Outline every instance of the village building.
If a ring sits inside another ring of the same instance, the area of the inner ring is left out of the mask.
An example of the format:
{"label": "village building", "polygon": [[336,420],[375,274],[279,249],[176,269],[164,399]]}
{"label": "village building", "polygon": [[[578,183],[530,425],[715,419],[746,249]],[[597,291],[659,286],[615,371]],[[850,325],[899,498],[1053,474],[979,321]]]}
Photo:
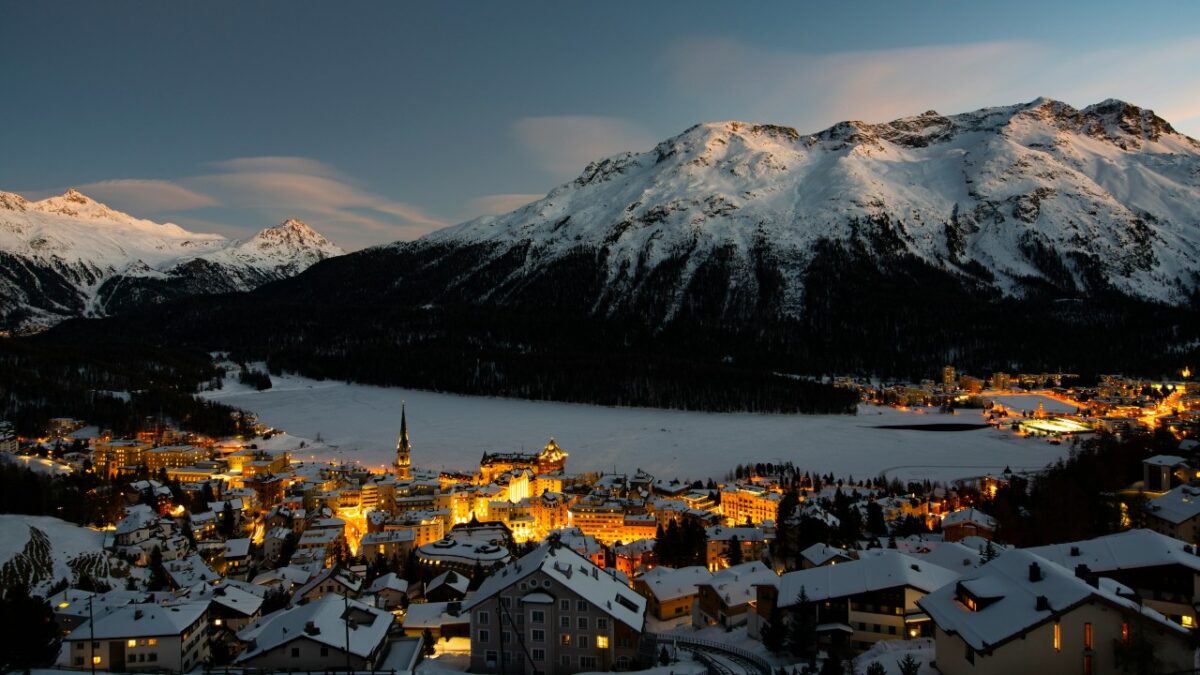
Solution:
{"label": "village building", "polygon": [[247,647],[234,661],[239,666],[268,670],[331,670],[336,669],[373,670],[381,663],[386,650],[388,633],[394,621],[393,614],[358,601],[335,595],[329,595],[319,599],[276,612],[245,628],[238,635]]}
{"label": "village building", "polygon": [[647,611],[656,618],[663,621],[680,617],[691,616],[693,608],[699,596],[699,584],[709,582],[713,576],[705,567],[699,566],[686,567],[677,569],[664,566],[659,566],[634,579],[633,588],[647,599]]}
{"label": "village building", "polygon": [[189,672],[203,663],[209,654],[207,622],[208,602],[200,601],[166,606],[148,603],[127,605],[83,623],[64,638],[58,665],[69,668],[132,672],[143,671]]}

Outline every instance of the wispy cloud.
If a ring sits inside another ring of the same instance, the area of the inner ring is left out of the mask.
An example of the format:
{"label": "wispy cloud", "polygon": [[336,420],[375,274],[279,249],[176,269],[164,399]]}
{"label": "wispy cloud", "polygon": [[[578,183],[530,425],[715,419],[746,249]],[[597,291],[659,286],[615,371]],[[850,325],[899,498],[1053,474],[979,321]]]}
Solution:
{"label": "wispy cloud", "polygon": [[143,179],[113,179],[84,184],[76,186],[80,191],[119,209],[145,214],[174,211],[182,211],[218,205],[218,201],[212,197],[165,180]]}
{"label": "wispy cloud", "polygon": [[1162,117],[1185,120],[1200,107],[1200,39],[1151,44],[1143,48],[1072,50],[1057,45],[1016,41],[983,42],[821,54],[765,49],[736,40],[696,37],[674,41],[664,49],[659,62],[676,92],[697,101],[705,109],[721,109],[721,102],[729,102],[725,114],[797,125],[803,131],[814,131],[844,119],[880,121],[933,109],[952,112],[1030,100],[1042,94],[1081,106],[1115,96],[1156,110]]}
{"label": "wispy cloud", "polygon": [[461,216],[462,220],[469,220],[480,216],[505,214],[545,196],[541,194],[510,193],[486,195],[469,200]]}
{"label": "wispy cloud", "polygon": [[542,116],[520,118],[513,126],[514,136],[537,165],[561,179],[576,176],[589,162],[626,151],[640,151],[649,149],[659,140],[646,129],[629,120],[613,117],[575,115],[571,116]]}

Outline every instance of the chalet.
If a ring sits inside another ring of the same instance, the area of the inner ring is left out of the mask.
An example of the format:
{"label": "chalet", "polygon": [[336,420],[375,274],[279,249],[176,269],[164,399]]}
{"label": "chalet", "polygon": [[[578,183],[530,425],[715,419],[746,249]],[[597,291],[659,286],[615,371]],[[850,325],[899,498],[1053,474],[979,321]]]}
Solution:
{"label": "chalet", "polygon": [[208,602],[200,601],[167,606],[149,603],[126,605],[82,624],[65,638],[58,662],[60,666],[77,669],[93,668],[97,670],[130,672],[145,671],[189,672],[203,663],[209,654],[207,623]]}
{"label": "chalet", "polygon": [[1174,488],[1162,495],[1149,501],[1144,507],[1144,514],[1147,527],[1162,534],[1193,544],[1200,542],[1200,487],[1186,484]]}
{"label": "chalet", "polygon": [[636,656],[644,624],[646,600],[618,579],[553,539],[489,576],[462,608],[471,615],[471,671],[484,673],[524,671],[528,667],[553,675],[567,675],[578,672],[630,668]]}
{"label": "chalet", "polygon": [[746,623],[751,605],[755,599],[755,587],[760,584],[778,583],[779,576],[759,560],[726,568],[716,573],[709,579],[698,584],[698,594],[696,610],[693,614],[693,625],[699,628],[710,625],[718,625],[730,628]]}
{"label": "chalet", "polygon": [[408,605],[408,598],[409,582],[394,573],[387,573],[375,579],[367,588],[365,594],[375,598],[375,606],[389,611]]}
{"label": "chalet", "polygon": [[659,565],[634,580],[634,589],[647,598],[647,609],[652,615],[661,620],[667,620],[690,615],[699,596],[698,584],[705,583],[711,580],[712,575],[705,567],[699,566],[686,567],[677,569]]}
{"label": "chalet", "polygon": [[465,597],[471,580],[464,574],[451,569],[447,571],[435,577],[427,584],[424,594],[425,599],[430,602],[443,602],[460,601]]}
{"label": "chalet", "polygon": [[1162,493],[1187,482],[1190,478],[1187,461],[1184,457],[1169,455],[1156,455],[1143,460],[1143,484],[1145,491],[1153,493]]}
{"label": "chalet", "polygon": [[801,569],[806,569],[849,562],[857,558],[854,552],[820,543],[816,543],[803,550],[800,554]]}
{"label": "chalet", "polygon": [[763,556],[766,543],[766,536],[762,529],[755,527],[727,527],[719,526],[706,529],[706,561],[709,569],[714,571],[728,566],[731,553],[731,547],[736,544],[741,550],[741,561],[746,562],[761,560]]}
{"label": "chalet", "polygon": [[777,616],[789,623],[803,620],[818,628],[819,638],[823,643],[838,644],[848,640],[852,649],[861,652],[881,640],[907,639],[931,635],[928,618],[916,603],[918,599],[958,578],[958,573],[892,550],[883,549],[854,561],[787,573],[773,583],[761,583],[756,590],[756,613],[749,627],[751,634],[758,634],[771,620],[773,610],[779,609]]}
{"label": "chalet", "polygon": [[322,570],[296,591],[293,597],[293,603],[302,600],[315,601],[329,594],[334,594],[354,598],[358,596],[362,588],[363,580],[339,566],[336,566]]}
{"label": "chalet", "polygon": [[343,669],[348,665],[355,670],[374,670],[380,663],[386,650],[388,632],[395,618],[388,612],[348,598],[330,595],[273,613],[248,626],[238,634],[247,647],[234,661],[238,666],[268,670],[320,670]]}
{"label": "chalet", "polygon": [[[1191,672],[1194,657],[1188,630],[1138,602],[1132,590],[1103,576],[1084,578],[1053,562],[1026,550],[1012,550],[974,571],[917,601],[936,624],[935,637],[938,670],[946,675],[1027,672],[1033,663],[1043,672],[1117,673],[1138,659],[1137,665],[1159,672]],[[1144,657],[1132,657],[1133,653],[1145,654],[1137,645],[1146,645],[1155,663],[1146,663]]]}
{"label": "chalet", "polygon": [[942,528],[945,541],[957,541],[970,537],[975,536],[990,540],[993,536],[996,528],[996,522],[993,517],[974,508],[966,508],[947,514],[942,520]]}
{"label": "chalet", "polygon": [[465,638],[470,636],[470,614],[461,611],[462,602],[435,602],[433,603],[415,603],[408,606],[404,615],[403,629],[406,636],[422,636],[428,629],[434,638]]}

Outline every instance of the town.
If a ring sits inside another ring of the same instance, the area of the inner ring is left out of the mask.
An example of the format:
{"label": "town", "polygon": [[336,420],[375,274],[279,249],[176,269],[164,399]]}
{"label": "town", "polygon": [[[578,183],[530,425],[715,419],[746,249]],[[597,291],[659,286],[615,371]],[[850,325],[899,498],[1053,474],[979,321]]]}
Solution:
{"label": "town", "polygon": [[[1063,373],[972,378],[946,367],[937,381],[895,385],[838,380],[869,402],[963,418],[962,427],[995,426],[1078,446],[1070,459],[1040,472],[1000,472],[951,482],[866,480],[815,474],[787,463],[745,461],[730,468],[727,480],[687,481],[645,472],[571,473],[569,451],[550,439],[538,452],[487,452],[472,471],[424,471],[402,406],[393,465],[385,469],[303,460],[271,444],[281,434],[242,412],[252,433],[243,438],[209,438],[154,419],[128,439],[69,418],[50,419],[41,437],[18,436],[11,424],[0,423],[0,464],[5,512],[62,518],[11,519],[2,531],[26,542],[2,565],[8,608],[43,607],[50,630],[19,667],[51,665],[67,670],[188,672],[207,669],[577,673],[667,667],[673,672],[925,672],[1010,672],[1033,659],[1065,671],[1112,672],[1150,657],[1166,671],[1191,667],[1200,589],[1200,443],[1193,439],[1200,394],[1185,368],[1179,381],[1162,383],[1110,376],[1083,387]],[[1087,497],[1060,494],[1053,481],[1083,484],[1084,458],[1114,460],[1113,485]],[[44,560],[75,531],[97,534],[101,548],[58,562]]]}

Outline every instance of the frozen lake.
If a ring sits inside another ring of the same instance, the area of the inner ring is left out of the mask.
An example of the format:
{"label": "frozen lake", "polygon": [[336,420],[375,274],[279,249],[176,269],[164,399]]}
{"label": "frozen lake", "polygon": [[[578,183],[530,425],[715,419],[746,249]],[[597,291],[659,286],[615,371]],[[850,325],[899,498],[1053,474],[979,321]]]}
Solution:
{"label": "frozen lake", "polygon": [[356,460],[377,467],[391,462],[400,420],[401,400],[406,400],[414,465],[430,468],[470,470],[477,467],[483,451],[536,451],[552,436],[569,455],[568,471],[634,471],[639,467],[656,476],[694,479],[721,478],[738,463],[790,461],[803,469],[859,478],[886,472],[889,477],[946,480],[1004,470],[1038,469],[1064,455],[1069,449],[990,428],[967,431],[922,431],[873,427],[902,424],[981,424],[979,412],[964,409],[954,416],[863,405],[858,416],[824,416],[712,413],[612,407],[465,396],[283,376],[273,378],[275,387],[261,393],[227,380],[227,389],[204,395],[259,414],[260,420],[302,438],[321,438],[328,446],[312,450],[316,459]]}

